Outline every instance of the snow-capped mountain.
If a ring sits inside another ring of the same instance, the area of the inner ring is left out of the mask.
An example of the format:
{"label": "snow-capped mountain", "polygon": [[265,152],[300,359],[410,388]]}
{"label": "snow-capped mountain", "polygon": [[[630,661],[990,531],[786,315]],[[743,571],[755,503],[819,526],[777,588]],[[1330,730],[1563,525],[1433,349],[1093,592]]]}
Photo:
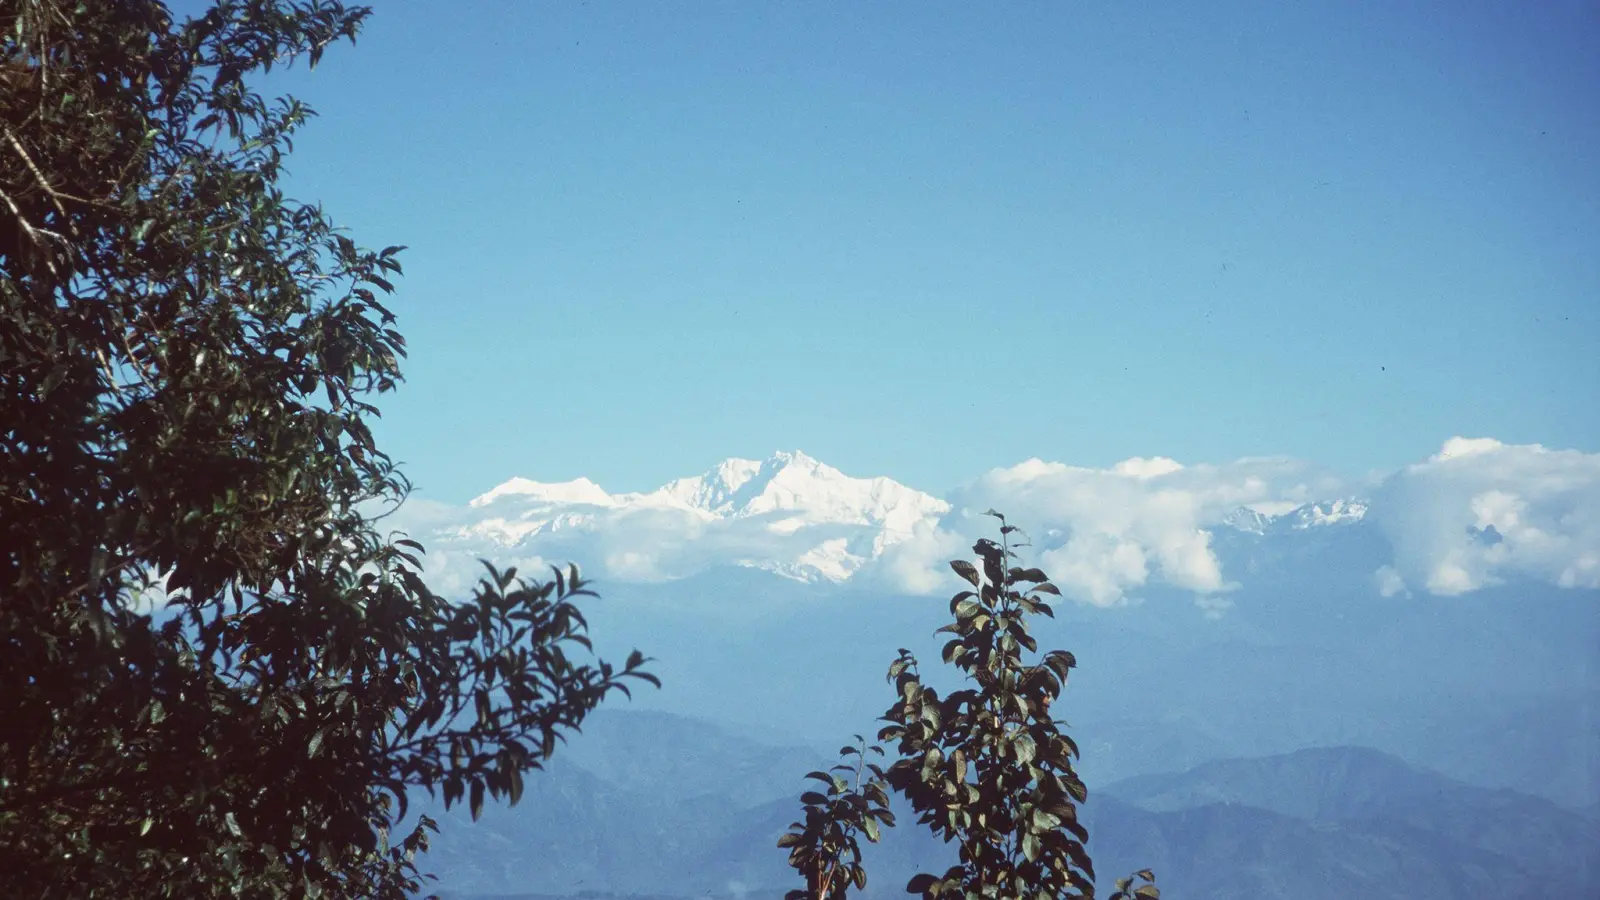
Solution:
{"label": "snow-capped mountain", "polygon": [[1322,526],[1352,524],[1363,520],[1368,510],[1367,504],[1357,500],[1338,499],[1325,503],[1311,503],[1297,508],[1289,513],[1285,518],[1289,519],[1290,527],[1298,530]]}
{"label": "snow-capped mountain", "polygon": [[[464,507],[431,508],[432,515],[407,530],[428,546],[427,566],[436,589],[449,593],[466,589],[480,577],[479,559],[534,568],[576,560],[589,572],[613,581],[664,582],[723,567],[753,567],[803,582],[842,583],[875,566],[891,588],[919,582],[912,570],[939,573],[950,553],[961,553],[972,538],[963,536],[980,522],[973,509],[953,510],[950,503],[887,478],[852,477],[801,452],[779,452],[763,460],[728,458],[697,476],[678,478],[652,491],[614,494],[585,477],[557,484],[513,477],[473,499]],[[1248,539],[1361,523],[1367,506],[1353,499],[1312,503],[1262,502],[1210,522],[1196,521],[1195,529],[1232,533]],[[1041,551],[1063,545],[1082,524],[1066,529],[1046,528]],[[1181,470],[1176,464],[1160,472],[1118,473],[1144,484]]]}
{"label": "snow-capped mountain", "polygon": [[501,498],[514,497],[526,501],[560,504],[584,504],[602,506],[614,505],[614,499],[587,477],[560,483],[541,483],[518,477],[506,482],[470,501],[469,506],[479,508],[488,506]]}
{"label": "snow-capped mountain", "polygon": [[781,527],[797,529],[811,524],[836,523],[879,527],[890,533],[908,533],[919,523],[948,512],[948,503],[884,477],[855,479],[800,452],[779,452],[763,462],[730,458],[703,475],[676,480],[649,494],[629,496],[642,502],[677,504],[723,518],[745,518],[784,513]]}
{"label": "snow-capped mountain", "polygon": [[1309,464],[1273,457],[1246,458],[1222,466],[1138,458],[1100,469],[1032,459],[988,472],[942,499],[887,478],[855,478],[795,450],[761,460],[731,459],[651,491],[613,494],[587,478],[554,484],[514,477],[461,507],[419,502],[389,520],[428,546],[427,575],[443,594],[467,591],[480,576],[479,558],[527,567],[575,560],[609,582],[668,582],[727,567],[756,568],[806,582],[843,583],[908,594],[939,593],[950,576],[946,561],[966,553],[976,538],[993,534],[994,522],[980,512],[995,507],[1040,540],[1029,549],[1066,595],[1097,606],[1117,606],[1163,584],[1210,602],[1278,566],[1337,551],[1339,576],[1352,575],[1386,598],[1418,591],[1453,597],[1521,577],[1567,588],[1600,588],[1600,521],[1587,513],[1600,503],[1600,455],[1478,442],[1474,453],[1445,452],[1376,480],[1349,481]]}
{"label": "snow-capped mountain", "polygon": [[1342,498],[1329,501],[1310,503],[1291,507],[1274,513],[1270,504],[1267,508],[1242,506],[1224,518],[1222,524],[1241,532],[1259,535],[1302,530],[1327,526],[1350,525],[1363,521],[1368,511],[1368,505],[1361,500]]}
{"label": "snow-capped mountain", "polygon": [[425,531],[417,534],[429,548],[430,576],[476,557],[511,559],[524,565],[580,559],[618,580],[664,581],[718,566],[742,566],[763,569],[802,581],[843,581],[896,544],[933,525],[951,509],[947,502],[887,478],[853,478],[798,451],[776,453],[765,460],[727,459],[698,476],[677,479],[651,492],[611,494],[587,478],[553,484],[514,477],[470,501],[466,507],[435,516]]}

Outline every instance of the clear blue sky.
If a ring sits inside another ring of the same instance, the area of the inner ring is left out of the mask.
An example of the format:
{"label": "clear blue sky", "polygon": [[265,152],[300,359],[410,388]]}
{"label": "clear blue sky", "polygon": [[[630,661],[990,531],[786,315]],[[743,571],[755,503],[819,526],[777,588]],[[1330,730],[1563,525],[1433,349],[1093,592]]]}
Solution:
{"label": "clear blue sky", "polygon": [[1363,472],[1425,457],[1455,433],[1600,450],[1600,3],[1200,3],[1143,8],[1114,4],[382,2],[357,47],[332,50],[318,71],[272,78],[320,111],[291,158],[293,194],[320,201],[366,245],[410,244],[397,310],[412,347],[407,384],[387,402],[380,436],[429,498],[459,502],[514,474],[554,481],[586,474],[611,490],[646,489],[729,456],[798,448],[856,475],[886,474],[935,492],[1031,456],[1099,466],[1136,454],[1196,462],[1283,453]]}

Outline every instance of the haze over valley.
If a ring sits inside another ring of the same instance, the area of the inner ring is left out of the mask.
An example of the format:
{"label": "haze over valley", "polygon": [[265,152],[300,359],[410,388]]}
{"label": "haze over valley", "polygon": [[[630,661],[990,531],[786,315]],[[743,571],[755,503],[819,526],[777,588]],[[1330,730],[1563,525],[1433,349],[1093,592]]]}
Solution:
{"label": "haze over valley", "polygon": [[[638,646],[654,657],[665,686],[609,708],[559,756],[529,801],[473,824],[456,812],[438,855],[444,886],[461,894],[602,892],[735,895],[780,889],[786,869],[771,844],[794,817],[800,778],[854,733],[874,733],[893,695],[882,674],[901,645],[936,662],[947,597],[960,586],[944,563],[997,524],[981,513],[996,506],[1028,533],[1024,558],[1043,567],[1067,595],[1036,632],[1042,648],[1070,648],[1080,660],[1059,710],[1082,745],[1096,860],[1159,860],[1163,889],[1178,897],[1547,896],[1552,884],[1592,885],[1600,795],[1600,571],[1596,567],[1600,456],[1455,437],[1432,456],[1388,475],[1350,480],[1312,463],[1275,458],[1190,466],[1156,456],[1096,469],[1033,460],[988,472],[940,497],[883,477],[855,477],[793,450],[761,460],[731,459],[653,491],[612,495],[591,481],[508,480],[461,507],[421,503],[396,517],[428,546],[427,575],[442,591],[465,591],[487,558],[543,579],[548,565],[580,560],[601,596],[585,607],[602,651]],[[898,894],[898,879],[942,860],[939,845],[892,835],[880,849],[875,896]]]}

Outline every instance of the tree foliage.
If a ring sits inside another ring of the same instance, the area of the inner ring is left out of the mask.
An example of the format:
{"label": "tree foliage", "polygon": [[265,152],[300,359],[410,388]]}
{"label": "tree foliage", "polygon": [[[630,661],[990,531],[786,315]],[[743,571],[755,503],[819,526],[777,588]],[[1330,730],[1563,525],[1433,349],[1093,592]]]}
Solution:
{"label": "tree foliage", "polygon": [[421,546],[380,531],[382,513],[402,502],[410,487],[369,431],[375,397],[397,386],[405,345],[386,306],[403,248],[363,249],[314,205],[287,199],[278,183],[295,133],[312,112],[294,99],[266,100],[248,80],[356,36],[369,10],[328,0],[224,0],[181,24],[154,0],[0,0],[0,591],[0,864],[11,897],[401,897],[418,886],[417,853],[426,848],[426,818],[400,836],[408,788],[423,787],[478,811],[486,798],[519,798],[523,780],[603,698],[648,675],[637,652],[621,668],[593,658],[577,600],[589,593],[574,568],[540,584],[491,568],[472,598],[456,606],[430,592],[419,576]]}
{"label": "tree foliage", "polygon": [[[1030,632],[1029,616],[1055,614],[1046,598],[1060,594],[1040,569],[1017,566],[1012,536],[1019,530],[991,511],[1000,521],[1000,541],[981,539],[972,547],[978,561],[952,560],[951,567],[969,586],[950,600],[951,622],[935,632],[952,635],[941,650],[944,662],[957,668],[969,686],[943,696],[924,683],[916,657],[903,648],[887,672],[899,699],[886,711],[878,740],[893,745],[897,756],[887,770],[872,769],[910,804],[919,824],[946,841],[958,843],[960,863],[941,873],[921,873],[909,881],[906,891],[927,898],[1039,898],[1093,898],[1095,873],[1086,849],[1089,834],[1078,818],[1077,805],[1087,799],[1087,789],[1073,767],[1079,748],[1050,712],[1077,661],[1069,651],[1052,649],[1026,664],[1023,653],[1038,654],[1037,642]],[[1111,900],[1160,897],[1147,869],[1118,881]],[[806,833],[826,833],[835,825],[826,818],[852,814],[851,809],[827,807]],[[830,894],[818,891],[810,870],[792,856],[790,863],[808,875],[809,897],[841,900],[843,885]]]}
{"label": "tree foliage", "polygon": [[858,835],[865,835],[870,843],[879,841],[882,827],[893,825],[883,767],[868,760],[868,754],[881,758],[883,750],[857,734],[857,744],[840,747],[841,762],[828,772],[814,771],[806,776],[822,783],[823,791],[812,790],[801,794],[804,820],[790,824],[790,831],[779,839],[778,848],[790,848],[789,864],[806,877],[807,889],[787,892],[786,900],[843,900],[849,885],[864,889],[867,878],[861,855]]}

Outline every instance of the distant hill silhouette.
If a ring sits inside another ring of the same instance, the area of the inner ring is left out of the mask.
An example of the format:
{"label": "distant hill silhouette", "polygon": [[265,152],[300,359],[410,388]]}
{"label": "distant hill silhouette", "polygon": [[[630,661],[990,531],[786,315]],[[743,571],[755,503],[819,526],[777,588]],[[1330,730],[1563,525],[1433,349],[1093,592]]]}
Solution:
{"label": "distant hill silhouette", "polygon": [[[1096,868],[1105,882],[1133,868],[1155,867],[1165,896],[1187,900],[1344,900],[1456,900],[1595,896],[1595,848],[1600,847],[1600,822],[1546,800],[1511,791],[1473,787],[1370,749],[1340,746],[1260,758],[1217,760],[1180,773],[1142,776],[1092,790],[1086,810]],[[804,771],[827,760],[819,748],[777,745],[672,714],[607,712],[529,784],[523,803],[514,809],[488,807],[477,824],[455,809],[424,864],[443,876],[438,888],[448,897],[481,900],[546,900],[553,897],[631,898],[779,896],[797,882],[774,843],[797,812]],[[899,897],[911,873],[948,866],[953,850],[918,831],[909,817],[866,852],[870,881],[863,897]]]}
{"label": "distant hill silhouette", "polygon": [[1511,865],[1530,881],[1551,877],[1586,896],[1600,885],[1600,831],[1593,819],[1544,799],[1509,790],[1475,787],[1410,765],[1396,757],[1363,747],[1309,749],[1272,757],[1213,761],[1182,773],[1134,777],[1105,787],[1102,792],[1151,812],[1175,813],[1238,807],[1265,810],[1303,822],[1402,841],[1433,835],[1437,859],[1458,858],[1466,869],[1475,849],[1485,870]]}

